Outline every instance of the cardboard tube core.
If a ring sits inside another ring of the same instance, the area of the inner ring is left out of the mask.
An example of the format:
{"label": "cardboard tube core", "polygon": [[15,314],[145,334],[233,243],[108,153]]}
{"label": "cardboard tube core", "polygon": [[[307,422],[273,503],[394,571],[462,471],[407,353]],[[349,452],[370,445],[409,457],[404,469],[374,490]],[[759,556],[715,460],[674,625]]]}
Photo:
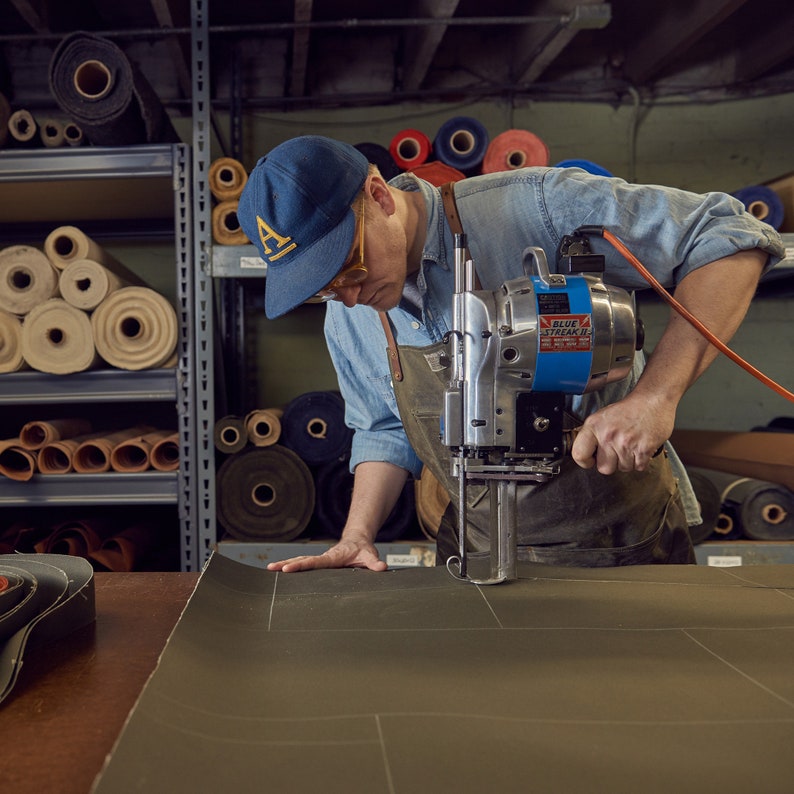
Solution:
{"label": "cardboard tube core", "polygon": [[75,88],[79,94],[87,99],[96,100],[101,99],[109,93],[112,83],[112,75],[109,69],[103,62],[96,60],[87,60],[80,64],[75,70],[73,79]]}

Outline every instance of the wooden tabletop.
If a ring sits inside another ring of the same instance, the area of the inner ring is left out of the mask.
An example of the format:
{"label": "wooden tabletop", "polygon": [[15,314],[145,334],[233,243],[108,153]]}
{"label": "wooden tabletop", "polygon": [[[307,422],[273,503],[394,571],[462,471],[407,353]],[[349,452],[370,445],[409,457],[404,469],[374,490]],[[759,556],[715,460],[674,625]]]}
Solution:
{"label": "wooden tabletop", "polygon": [[0,778],[4,789],[20,794],[49,791],[64,794],[86,794],[117,739],[127,717],[153,670],[168,638],[198,581],[199,573],[95,573],[97,622],[52,645],[27,652],[15,688],[0,707],[0,723],[3,727],[3,750],[0,754]]}

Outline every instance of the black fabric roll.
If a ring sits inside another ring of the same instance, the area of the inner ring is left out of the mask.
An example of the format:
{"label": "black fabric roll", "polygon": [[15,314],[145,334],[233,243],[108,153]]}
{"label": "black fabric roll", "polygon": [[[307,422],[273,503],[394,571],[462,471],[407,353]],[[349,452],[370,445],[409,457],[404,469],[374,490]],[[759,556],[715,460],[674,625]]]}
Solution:
{"label": "black fabric roll", "polygon": [[247,445],[248,437],[244,418],[238,416],[230,415],[222,418],[215,423],[214,428],[214,443],[217,450],[226,454],[233,454],[239,452]]}
{"label": "black fabric roll", "polygon": [[344,402],[338,391],[317,391],[303,394],[293,400],[285,407],[281,422],[282,426],[281,443],[298,454],[309,465],[320,465],[344,456],[348,453],[352,439],[352,430],[344,424]]}
{"label": "black fabric roll", "polygon": [[276,444],[268,447],[252,447],[228,457],[217,472],[217,518],[225,530],[236,539],[246,541],[288,542],[299,536],[307,526],[315,508],[315,490],[311,470],[294,452]]}
{"label": "black fabric roll", "polygon": [[[352,496],[354,478],[349,469],[349,459],[345,457],[324,464],[316,468],[314,472],[316,495],[315,516],[319,529],[331,538],[339,538],[347,518]],[[381,543],[392,542],[408,535],[411,530],[418,530],[413,479],[408,479],[395,506],[377,534],[375,541]]]}
{"label": "black fabric roll", "polygon": [[49,65],[50,89],[59,107],[77,123],[91,142],[96,145],[125,145],[162,142],[175,142],[179,140],[168,116],[153,89],[135,64],[129,61],[120,47],[105,38],[84,32],[75,32],[64,38],[54,52]]}
{"label": "black fabric roll", "polygon": [[720,492],[712,480],[701,471],[689,468],[687,472],[700,508],[703,521],[700,525],[690,526],[690,534],[693,544],[698,544],[708,539],[714,532],[721,510]]}
{"label": "black fabric roll", "polygon": [[355,145],[355,148],[365,156],[369,162],[377,166],[381,174],[387,181],[398,175],[402,172],[387,148],[377,143],[371,142],[362,142]]}

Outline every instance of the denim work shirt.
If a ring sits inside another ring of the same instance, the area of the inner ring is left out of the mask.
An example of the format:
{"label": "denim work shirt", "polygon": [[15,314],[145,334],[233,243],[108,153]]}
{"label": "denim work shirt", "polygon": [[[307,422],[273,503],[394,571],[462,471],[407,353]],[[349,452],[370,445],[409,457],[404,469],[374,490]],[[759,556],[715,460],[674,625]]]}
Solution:
{"label": "denim work shirt", "polygon": [[[583,225],[600,225],[614,233],[666,288],[673,288],[692,270],[745,249],[761,248],[769,254],[768,268],[785,254],[778,232],[749,215],[739,201],[723,193],[696,194],[666,187],[631,185],[621,179],[595,176],[579,169],[534,167],[468,178],[455,184],[456,202],[470,253],[484,290],[497,290],[506,280],[523,276],[522,254],[527,245],[544,249],[552,273],[561,239]],[[346,407],[346,422],[354,431],[350,468],[364,461],[387,461],[419,476],[423,467],[403,431],[392,387],[384,333],[377,311],[360,304],[348,309],[341,302],[328,302],[325,323],[325,335]],[[451,329],[454,282],[453,235],[445,220],[440,190],[413,175],[401,174],[389,184],[405,191],[422,191],[429,219],[417,284],[421,299],[421,310],[405,301],[389,312],[398,344],[422,347],[438,342]],[[635,385],[645,363],[640,351],[629,376],[598,391],[568,398],[568,409],[581,418],[624,397]],[[631,291],[649,286],[639,273],[603,238],[591,238],[592,252],[606,256],[604,283]],[[667,443],[668,451],[690,524],[700,523],[699,509],[683,465]]]}

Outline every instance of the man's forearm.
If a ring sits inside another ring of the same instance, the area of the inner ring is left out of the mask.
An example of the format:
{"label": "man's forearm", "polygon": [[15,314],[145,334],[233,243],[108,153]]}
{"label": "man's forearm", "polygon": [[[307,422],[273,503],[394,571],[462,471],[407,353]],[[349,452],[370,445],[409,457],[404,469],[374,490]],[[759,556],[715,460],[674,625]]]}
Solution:
{"label": "man's forearm", "polygon": [[381,526],[388,517],[402,492],[407,476],[406,470],[391,463],[375,461],[365,461],[356,466],[354,474],[354,486],[348,518],[341,539],[364,538],[372,542]]}

